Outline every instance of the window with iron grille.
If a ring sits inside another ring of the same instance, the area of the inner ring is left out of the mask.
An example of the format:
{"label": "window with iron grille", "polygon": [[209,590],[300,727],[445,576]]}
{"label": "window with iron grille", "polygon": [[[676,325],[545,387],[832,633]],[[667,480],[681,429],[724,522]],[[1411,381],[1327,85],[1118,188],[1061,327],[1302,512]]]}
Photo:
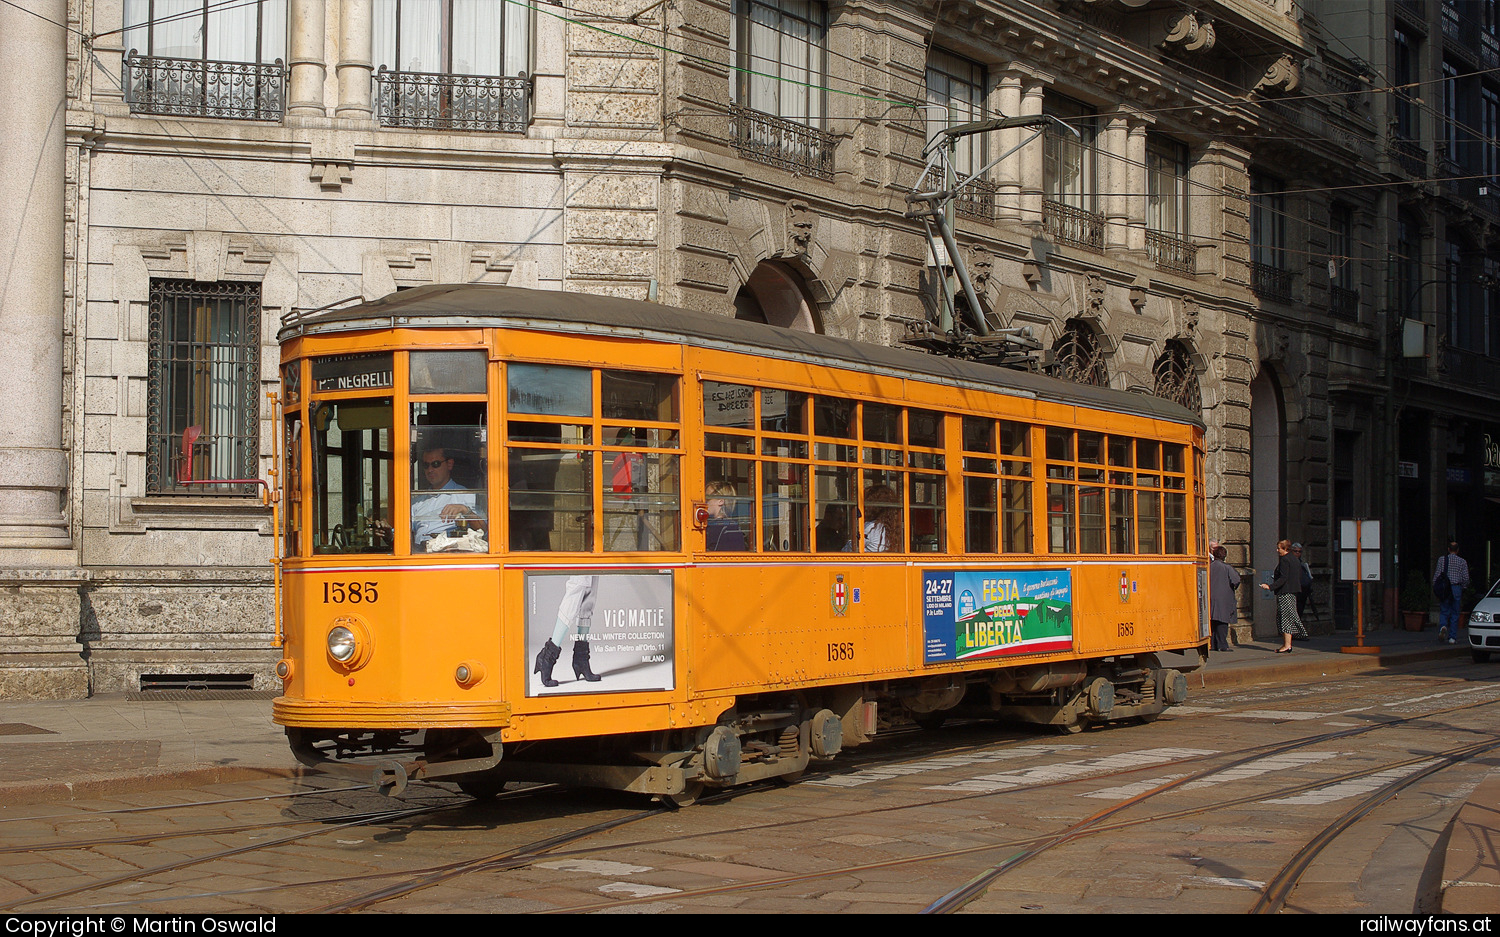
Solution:
{"label": "window with iron grille", "polygon": [[232,4],[217,0],[124,0],[124,42],[127,52],[124,94],[133,113],[279,121],[285,107],[287,72],[284,63],[287,53],[287,0],[241,0]]}
{"label": "window with iron grille", "polygon": [[1188,233],[1188,153],[1185,145],[1167,138],[1154,135],[1147,138],[1148,229],[1184,239]]}
{"label": "window with iron grille", "polygon": [[1095,251],[1103,251],[1103,217],[1096,209],[1095,201],[1097,193],[1095,147],[1098,125],[1094,109],[1055,94],[1044,98],[1043,113],[1060,119],[1068,124],[1077,135],[1055,125],[1049,126],[1044,136],[1043,159],[1044,222],[1049,233],[1059,242]]}
{"label": "window with iron grille", "polygon": [[242,479],[257,478],[259,448],[260,286],[254,283],[199,283],[194,281],[159,279],[151,282],[149,317],[147,494],[245,494],[254,488],[249,485],[185,485],[183,480]]}
{"label": "window with iron grille", "polygon": [[[986,77],[983,65],[935,47],[928,55],[926,78],[928,139],[933,138],[941,130],[984,119],[986,114],[984,103]],[[971,175],[986,164],[985,134],[973,134],[957,139],[953,156],[954,170],[962,176]]]}
{"label": "window with iron grille", "polygon": [[372,27],[374,47],[377,117],[383,126],[437,129],[524,132],[529,122],[529,60],[530,10],[527,4],[479,0],[375,0]]}

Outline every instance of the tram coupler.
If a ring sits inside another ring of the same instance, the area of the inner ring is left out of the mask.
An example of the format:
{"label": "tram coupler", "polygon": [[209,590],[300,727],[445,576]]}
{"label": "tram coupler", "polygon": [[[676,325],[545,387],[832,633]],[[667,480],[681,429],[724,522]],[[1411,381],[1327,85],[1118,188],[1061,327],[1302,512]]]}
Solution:
{"label": "tram coupler", "polygon": [[407,766],[399,762],[392,761],[381,764],[374,768],[372,782],[377,792],[387,796],[399,796],[406,789],[410,776]]}

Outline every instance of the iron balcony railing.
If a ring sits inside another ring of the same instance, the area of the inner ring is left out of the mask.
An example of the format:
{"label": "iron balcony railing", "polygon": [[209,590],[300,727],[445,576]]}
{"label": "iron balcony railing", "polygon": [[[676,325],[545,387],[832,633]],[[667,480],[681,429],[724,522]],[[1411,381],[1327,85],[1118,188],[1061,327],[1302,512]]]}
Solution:
{"label": "iron balcony railing", "polygon": [[1043,199],[1043,218],[1046,231],[1057,243],[1072,246],[1099,253],[1104,251],[1104,219],[1102,215],[1079,207],[1048,199]]}
{"label": "iron balcony railing", "polygon": [[1405,172],[1412,176],[1420,178],[1427,178],[1427,151],[1412,140],[1398,137],[1391,140],[1389,149],[1392,156]]}
{"label": "iron balcony railing", "polygon": [[1445,44],[1471,53],[1484,66],[1491,69],[1500,65],[1500,42],[1497,37],[1482,21],[1463,14],[1455,4],[1447,2],[1443,4],[1441,20]]}
{"label": "iron balcony railing", "polygon": [[1335,286],[1329,286],[1329,305],[1328,310],[1331,317],[1348,321],[1357,321],[1358,317],[1359,295],[1356,290]]}
{"label": "iron balcony railing", "polygon": [[383,66],[375,75],[377,119],[381,126],[419,129],[524,133],[528,127],[531,83],[527,76],[489,76],[392,71]]}
{"label": "iron balcony railing", "polygon": [[287,68],[279,58],[273,63],[243,63],[140,55],[132,49],[125,59],[126,72],[125,95],[131,113],[141,114],[265,121],[280,121],[284,113],[287,84]]}
{"label": "iron balcony railing", "polygon": [[833,157],[836,139],[832,134],[796,121],[778,117],[731,103],[729,109],[732,145],[743,158],[784,169],[797,174],[832,181],[834,165]]}
{"label": "iron balcony railing", "polygon": [[961,217],[987,222],[992,222],[995,216],[997,184],[984,179],[974,179],[959,189],[954,201],[956,212]]}
{"label": "iron balcony railing", "polygon": [[1489,388],[1494,387],[1500,379],[1500,359],[1488,355],[1481,351],[1463,348],[1450,344],[1443,351],[1442,371],[1447,381],[1470,389]]}
{"label": "iron balcony railing", "polygon": [[1287,303],[1291,301],[1293,275],[1292,271],[1265,263],[1251,262],[1252,290],[1260,297],[1280,302]]}
{"label": "iron balcony railing", "polygon": [[1184,239],[1163,232],[1146,230],[1146,242],[1148,257],[1158,268],[1190,276],[1196,274],[1196,258],[1197,248]]}

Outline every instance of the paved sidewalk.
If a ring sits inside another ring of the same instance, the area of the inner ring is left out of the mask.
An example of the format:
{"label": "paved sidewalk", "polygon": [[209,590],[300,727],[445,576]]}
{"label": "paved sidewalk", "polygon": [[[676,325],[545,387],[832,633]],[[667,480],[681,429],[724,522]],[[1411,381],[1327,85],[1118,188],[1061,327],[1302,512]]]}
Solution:
{"label": "paved sidewalk", "polygon": [[[281,728],[270,721],[271,701],[247,695],[238,699],[147,699],[114,694],[77,701],[0,701],[0,804],[10,805],[71,800],[275,776],[290,777],[308,773],[292,756]],[[1380,654],[1345,654],[1340,649],[1356,642],[1346,632],[1295,643],[1292,654],[1275,655],[1279,641],[1251,642],[1212,657],[1206,669],[1188,675],[1190,694],[1201,689],[1308,681],[1401,664],[1468,656],[1467,646],[1438,644],[1434,629],[1419,633],[1376,631],[1364,643],[1381,647]],[[1498,769],[1470,795],[1454,822],[1445,868],[1445,910],[1460,913],[1491,912],[1500,905],[1500,773]],[[1167,653],[1161,662],[1169,668],[1182,659]],[[1499,663],[1493,665],[1496,679],[1500,679]]]}

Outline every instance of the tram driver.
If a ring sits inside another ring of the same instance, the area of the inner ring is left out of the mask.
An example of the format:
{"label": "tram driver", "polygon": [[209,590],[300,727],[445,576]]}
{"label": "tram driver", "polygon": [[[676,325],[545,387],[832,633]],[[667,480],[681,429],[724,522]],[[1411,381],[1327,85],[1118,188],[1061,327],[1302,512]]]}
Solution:
{"label": "tram driver", "polygon": [[449,546],[457,539],[466,536],[468,530],[477,530],[482,538],[486,531],[486,521],[476,507],[478,493],[461,485],[453,478],[454,458],[444,447],[423,449],[419,458],[424,490],[436,492],[424,497],[413,496],[412,507],[413,552],[433,552]]}

